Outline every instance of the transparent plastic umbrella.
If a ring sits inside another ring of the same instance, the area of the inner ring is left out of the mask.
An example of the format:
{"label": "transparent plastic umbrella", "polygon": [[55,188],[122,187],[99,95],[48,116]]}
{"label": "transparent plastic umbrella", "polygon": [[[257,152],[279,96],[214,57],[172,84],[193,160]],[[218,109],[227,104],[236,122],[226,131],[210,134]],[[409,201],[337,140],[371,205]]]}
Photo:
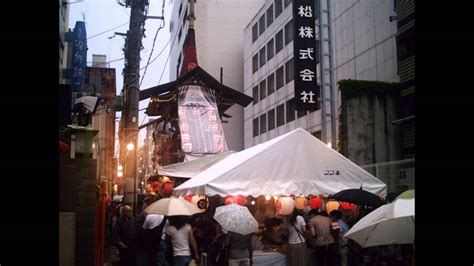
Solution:
{"label": "transparent plastic umbrella", "polygon": [[227,205],[218,207],[217,206],[214,218],[222,227],[224,231],[229,231],[245,235],[259,231],[258,230],[258,223],[250,212],[247,207],[234,204]]}

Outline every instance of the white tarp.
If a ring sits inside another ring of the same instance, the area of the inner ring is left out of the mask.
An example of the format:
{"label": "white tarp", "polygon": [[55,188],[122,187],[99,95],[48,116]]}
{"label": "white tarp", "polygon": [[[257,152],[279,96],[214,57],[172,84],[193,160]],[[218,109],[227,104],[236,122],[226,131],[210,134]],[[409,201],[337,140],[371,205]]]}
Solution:
{"label": "white tarp", "polygon": [[161,175],[176,177],[191,178],[201,172],[205,170],[214,164],[225,158],[233,153],[233,150],[228,152],[220,153],[215,155],[211,155],[190,161],[164,166],[159,166],[158,173]]}
{"label": "white tarp", "polygon": [[381,181],[313,136],[302,128],[299,128],[286,134],[229,156],[174,189],[176,195],[204,194],[209,196],[217,194],[221,196],[232,195],[239,195],[248,196],[293,194],[298,195],[321,194],[326,195],[335,193],[345,189],[362,187],[368,191],[378,195],[386,196],[386,185]]}

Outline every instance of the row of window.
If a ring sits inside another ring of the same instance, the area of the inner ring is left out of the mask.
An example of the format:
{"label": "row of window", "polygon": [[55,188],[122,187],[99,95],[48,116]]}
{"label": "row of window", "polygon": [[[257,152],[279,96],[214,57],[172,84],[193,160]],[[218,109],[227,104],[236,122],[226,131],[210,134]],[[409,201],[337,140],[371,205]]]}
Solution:
{"label": "row of window", "polygon": [[[286,81],[287,84],[294,79],[294,62],[293,58],[292,58],[274,72],[269,75],[260,82],[255,86],[253,88],[253,94],[252,92],[253,100],[253,104],[255,104],[262,100],[267,96],[272,94],[274,91],[279,89],[283,87]],[[285,75],[282,74],[285,73]]]}
{"label": "row of window", "polygon": [[[308,114],[308,111],[295,111],[295,100],[294,98],[284,103],[283,103],[254,119],[253,120],[253,137],[257,136],[285,124],[285,104],[286,106],[286,124],[294,120],[295,120],[295,113],[298,118],[302,117]],[[317,110],[317,109],[310,111],[313,112]]]}
{"label": "row of window", "polygon": [[263,13],[258,22],[256,22],[252,28],[252,43],[256,41],[258,37],[262,35],[266,28],[268,28],[278,16],[282,13],[283,9],[283,2],[281,1],[284,1],[284,8],[288,7],[292,0],[275,0],[273,6],[273,4],[267,9],[265,13]]}
{"label": "row of window", "polygon": [[[293,39],[294,34],[294,29],[293,20],[291,20],[275,35],[275,37],[270,39],[267,44],[262,47],[252,58],[252,69],[254,73],[267,62],[276,54],[283,49],[284,45],[288,45]],[[283,41],[283,30],[285,35]]]}

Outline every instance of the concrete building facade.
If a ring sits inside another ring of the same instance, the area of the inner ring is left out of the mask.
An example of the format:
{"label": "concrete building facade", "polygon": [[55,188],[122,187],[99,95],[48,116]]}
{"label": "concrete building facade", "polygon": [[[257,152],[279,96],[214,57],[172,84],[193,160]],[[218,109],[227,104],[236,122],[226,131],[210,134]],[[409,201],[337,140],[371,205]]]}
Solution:
{"label": "concrete building facade", "polygon": [[[195,19],[194,23],[198,64],[219,81],[221,66],[223,70],[223,84],[239,91],[244,92],[243,56],[244,52],[244,35],[243,31],[248,22],[262,4],[264,0],[201,0],[194,4]],[[183,57],[182,50],[188,27],[187,17],[189,8],[189,0],[174,0],[170,25],[171,40],[170,71],[170,80],[176,79],[178,67],[182,65]],[[223,124],[225,136],[229,149],[238,151],[244,149],[244,137],[243,110],[241,106],[233,105],[226,113],[233,117],[223,120],[228,121]]]}
{"label": "concrete building facade", "polygon": [[[299,127],[303,128],[317,136],[321,136],[321,110],[306,113],[295,111],[293,102],[294,94],[293,69],[292,14],[292,1],[284,0],[266,0],[247,26],[244,33],[244,93],[254,96],[254,103],[245,108],[244,114],[245,142],[245,148],[261,143]],[[336,82],[343,79],[377,80],[381,81],[398,82],[396,51],[396,41],[397,25],[389,19],[393,14],[394,7],[393,0],[349,0],[339,1],[331,0],[333,45],[334,73]],[[340,107],[340,94],[335,101]]]}

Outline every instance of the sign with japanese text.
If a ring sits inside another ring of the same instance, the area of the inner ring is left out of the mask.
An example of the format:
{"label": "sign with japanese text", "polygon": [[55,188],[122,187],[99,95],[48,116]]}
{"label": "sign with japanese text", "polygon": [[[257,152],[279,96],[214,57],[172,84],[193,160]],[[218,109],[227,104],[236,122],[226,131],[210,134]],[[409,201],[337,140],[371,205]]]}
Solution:
{"label": "sign with japanese text", "polygon": [[295,96],[295,109],[300,111],[315,110],[318,108],[319,88],[317,84],[317,80],[316,65],[318,61],[317,57],[319,52],[316,48],[315,29],[315,15],[314,0],[293,0],[293,17],[295,29],[294,32],[293,44],[294,50],[294,74]]}
{"label": "sign with japanese text", "polygon": [[74,33],[72,53],[72,91],[76,92],[81,91],[84,84],[85,70],[86,65],[87,53],[86,32],[85,23],[81,21],[77,21],[74,29]]}

